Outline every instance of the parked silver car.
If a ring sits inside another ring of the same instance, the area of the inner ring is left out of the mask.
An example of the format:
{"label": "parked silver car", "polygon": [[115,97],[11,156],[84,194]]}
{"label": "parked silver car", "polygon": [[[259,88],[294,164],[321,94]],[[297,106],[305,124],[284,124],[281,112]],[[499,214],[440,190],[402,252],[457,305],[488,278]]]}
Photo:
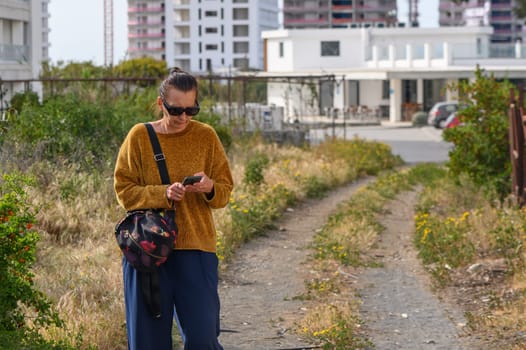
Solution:
{"label": "parked silver car", "polygon": [[436,128],[444,128],[447,117],[453,112],[458,111],[458,101],[446,101],[444,102],[439,102],[434,105],[431,109],[428,114],[428,125],[432,125]]}

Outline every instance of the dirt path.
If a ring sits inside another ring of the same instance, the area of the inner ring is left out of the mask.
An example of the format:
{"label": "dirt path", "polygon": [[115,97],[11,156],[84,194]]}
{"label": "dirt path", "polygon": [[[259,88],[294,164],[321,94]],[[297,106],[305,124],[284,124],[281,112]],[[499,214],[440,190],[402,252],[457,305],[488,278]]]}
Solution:
{"label": "dirt path", "polygon": [[[308,252],[307,247],[316,232],[341,202],[349,199],[355,190],[367,182],[363,180],[336,190],[323,199],[309,200],[283,216],[277,224],[280,229],[270,231],[267,236],[253,240],[242,247],[221,277],[220,285],[222,334],[219,339],[226,350],[286,349],[308,347],[307,343],[301,341],[290,329],[295,320],[301,319],[303,302],[292,298],[305,292],[304,283],[308,272],[304,266]],[[459,314],[437,301],[429,289],[426,274],[422,269],[409,239],[413,223],[413,206],[416,200],[416,193],[407,193],[390,203],[391,214],[384,217],[381,221],[387,228],[376,254],[383,256],[384,268],[366,269],[358,274],[356,285],[363,297],[362,315],[366,320],[366,329],[377,349],[446,349],[450,350],[465,349],[457,338],[456,325],[464,322]]]}
{"label": "dirt path", "polygon": [[362,300],[361,315],[366,324],[367,332],[377,350],[387,350],[402,349],[406,350],[441,349],[447,350],[474,349],[466,340],[458,337],[466,323],[460,310],[444,302],[440,302],[430,289],[430,281],[418,258],[412,243],[412,235],[414,231],[414,208],[417,192],[408,192],[400,195],[388,204],[387,210],[390,214],[381,219],[381,223],[386,229],[381,236],[378,249],[374,254],[382,257],[383,267],[367,269],[360,274],[357,287]]}
{"label": "dirt path", "polygon": [[221,328],[232,332],[223,332],[219,339],[226,350],[246,350],[292,348],[310,345],[301,341],[290,330],[292,323],[302,315],[302,302],[292,299],[304,292],[305,272],[302,265],[308,254],[307,247],[316,232],[326,221],[328,216],[336,209],[338,204],[348,199],[355,190],[367,182],[363,181],[340,188],[321,199],[312,199],[285,213],[276,225],[279,229],[268,232],[267,237],[260,237],[246,244],[237,252],[236,257],[222,276],[220,283],[220,293],[222,313]]}

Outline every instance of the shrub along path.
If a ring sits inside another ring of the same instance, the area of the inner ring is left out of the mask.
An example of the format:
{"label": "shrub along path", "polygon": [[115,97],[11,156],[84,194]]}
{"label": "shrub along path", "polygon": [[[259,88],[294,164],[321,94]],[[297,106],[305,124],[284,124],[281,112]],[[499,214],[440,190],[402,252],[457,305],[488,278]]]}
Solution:
{"label": "shrub along path", "polygon": [[[356,189],[366,184],[365,180],[337,189],[321,199],[310,199],[292,210],[286,212],[276,225],[266,236],[252,240],[239,249],[230,264],[221,275],[220,285],[222,334],[219,339],[226,350],[307,348],[313,345],[301,340],[290,328],[304,315],[304,303],[296,297],[305,293],[305,281],[309,274],[305,266],[309,245],[318,229],[324,225],[329,215],[337,208],[338,204],[350,198]],[[417,258],[411,243],[411,234],[413,227],[413,207],[416,202],[416,193],[411,192],[402,194],[389,205],[390,214],[381,219],[386,228],[376,254],[383,257],[384,267],[365,269],[357,272],[356,286],[363,297],[362,317],[366,322],[364,328],[377,349],[476,349],[460,342],[458,325],[465,324],[460,315],[455,313],[455,309],[439,302],[429,289],[429,281]]]}

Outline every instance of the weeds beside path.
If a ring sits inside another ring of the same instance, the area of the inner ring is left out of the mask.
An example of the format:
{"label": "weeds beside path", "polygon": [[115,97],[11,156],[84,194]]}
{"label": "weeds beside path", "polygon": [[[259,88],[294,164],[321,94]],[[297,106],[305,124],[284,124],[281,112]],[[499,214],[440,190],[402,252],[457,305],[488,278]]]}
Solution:
{"label": "weeds beside path", "polygon": [[328,217],[341,203],[349,198],[356,189],[365,184],[368,180],[361,180],[337,189],[320,199],[309,199],[291,211],[287,211],[276,224],[276,229],[271,231],[266,236],[255,239],[240,248],[223,274],[220,282],[221,314],[221,327],[223,331],[219,339],[226,350],[245,350],[291,348],[309,345],[290,330],[294,323],[304,313],[302,301],[295,298],[304,292],[304,282],[309,271],[305,271],[305,262],[309,253],[308,248],[317,230],[324,225]]}

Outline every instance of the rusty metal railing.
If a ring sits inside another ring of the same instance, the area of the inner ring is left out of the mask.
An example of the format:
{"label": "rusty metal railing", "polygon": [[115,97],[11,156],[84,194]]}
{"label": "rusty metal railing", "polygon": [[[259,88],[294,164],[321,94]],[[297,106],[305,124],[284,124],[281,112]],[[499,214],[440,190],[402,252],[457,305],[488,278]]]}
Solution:
{"label": "rusty metal railing", "polygon": [[526,167],[524,151],[526,128],[526,117],[524,114],[522,89],[519,89],[520,93],[516,98],[514,89],[510,89],[509,121],[510,121],[509,135],[510,141],[510,152],[512,168],[512,193],[520,206],[526,205],[525,185],[526,181],[525,177],[526,171]]}

